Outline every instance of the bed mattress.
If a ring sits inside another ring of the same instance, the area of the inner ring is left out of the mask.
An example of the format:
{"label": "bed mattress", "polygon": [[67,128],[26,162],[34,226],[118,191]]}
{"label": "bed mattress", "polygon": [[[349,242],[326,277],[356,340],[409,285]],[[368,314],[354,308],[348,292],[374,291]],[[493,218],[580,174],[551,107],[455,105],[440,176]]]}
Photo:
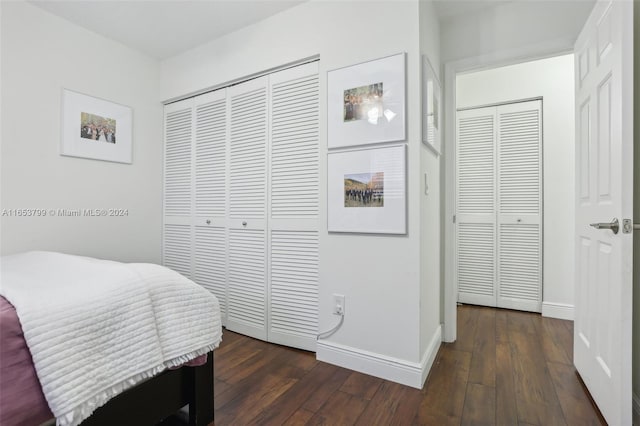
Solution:
{"label": "bed mattress", "polygon": [[41,388],[15,309],[4,297],[0,296],[0,425],[25,426],[38,425],[53,417],[43,394]]}
{"label": "bed mattress", "polygon": [[0,425],[37,425],[55,416],[59,425],[75,426],[112,397],[156,375],[167,368],[178,368],[183,365],[200,365],[206,361],[206,354],[219,344],[221,337],[220,315],[217,299],[206,290],[176,273],[160,266],[148,264],[125,264],[47,252],[32,252],[2,257],[2,282],[0,286],[0,385]]}

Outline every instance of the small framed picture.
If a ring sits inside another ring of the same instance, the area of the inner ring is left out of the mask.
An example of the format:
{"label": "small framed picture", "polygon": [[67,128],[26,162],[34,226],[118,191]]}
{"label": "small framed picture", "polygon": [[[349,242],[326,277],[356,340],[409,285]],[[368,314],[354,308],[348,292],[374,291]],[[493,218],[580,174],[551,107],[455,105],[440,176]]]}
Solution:
{"label": "small framed picture", "polygon": [[423,86],[422,137],[423,143],[433,150],[438,156],[441,152],[441,104],[441,87],[435,71],[427,57],[423,55],[423,62],[422,66],[423,72]]}
{"label": "small framed picture", "polygon": [[402,53],[395,55],[334,70],[328,72],[328,148],[331,148],[405,140],[405,67],[406,55]]}
{"label": "small framed picture", "polygon": [[378,233],[393,234],[406,234],[406,145],[335,152],[328,153],[328,232]]}
{"label": "small framed picture", "polygon": [[62,128],[61,155],[132,164],[132,111],[129,107],[69,90],[63,88],[62,101]]}

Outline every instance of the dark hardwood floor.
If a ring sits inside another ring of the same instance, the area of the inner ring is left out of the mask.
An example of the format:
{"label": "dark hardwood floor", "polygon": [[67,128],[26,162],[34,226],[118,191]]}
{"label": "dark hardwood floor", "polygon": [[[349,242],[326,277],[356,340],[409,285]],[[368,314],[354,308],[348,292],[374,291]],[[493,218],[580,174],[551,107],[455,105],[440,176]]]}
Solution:
{"label": "dark hardwood floor", "polygon": [[443,344],[424,387],[419,390],[316,361],[314,354],[270,344],[226,331],[220,348],[215,351],[215,426],[255,424],[284,425],[531,425],[597,425],[605,423],[593,407],[576,374],[572,362],[572,322],[541,317],[537,314],[461,305],[458,309],[458,340],[451,344]]}

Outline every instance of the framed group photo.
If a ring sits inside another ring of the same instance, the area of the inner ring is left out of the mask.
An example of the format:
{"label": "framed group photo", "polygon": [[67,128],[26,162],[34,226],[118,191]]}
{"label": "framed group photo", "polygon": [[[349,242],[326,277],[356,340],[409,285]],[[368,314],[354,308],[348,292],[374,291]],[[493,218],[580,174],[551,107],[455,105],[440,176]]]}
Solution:
{"label": "framed group photo", "polygon": [[332,152],[328,153],[328,232],[406,234],[406,145]]}
{"label": "framed group photo", "polygon": [[129,107],[69,90],[63,88],[62,99],[62,124],[61,155],[132,164],[132,111]]}
{"label": "framed group photo", "polygon": [[334,70],[328,72],[328,149],[334,148],[404,140],[406,131],[405,102],[405,68],[406,56],[404,52],[394,55]]}

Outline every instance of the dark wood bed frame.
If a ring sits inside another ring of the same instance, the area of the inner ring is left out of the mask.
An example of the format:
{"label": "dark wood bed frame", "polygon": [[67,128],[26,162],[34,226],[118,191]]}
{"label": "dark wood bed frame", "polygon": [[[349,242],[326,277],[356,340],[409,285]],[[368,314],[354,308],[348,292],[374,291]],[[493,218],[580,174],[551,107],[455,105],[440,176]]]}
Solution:
{"label": "dark wood bed frame", "polygon": [[189,426],[205,426],[214,421],[213,390],[213,363],[214,359],[213,352],[208,352],[207,362],[201,366],[193,367],[186,366],[173,370],[168,370],[126,391],[110,400],[107,404],[99,408],[80,425],[82,426],[137,426],[156,425],[188,404],[189,408]]}

